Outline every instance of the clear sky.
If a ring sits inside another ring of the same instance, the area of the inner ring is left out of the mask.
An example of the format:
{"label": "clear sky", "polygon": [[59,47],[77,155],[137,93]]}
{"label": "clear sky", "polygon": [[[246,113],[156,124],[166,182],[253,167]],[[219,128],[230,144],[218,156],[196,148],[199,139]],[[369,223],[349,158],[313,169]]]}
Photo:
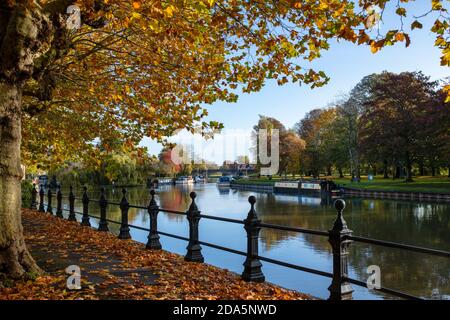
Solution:
{"label": "clear sky", "polygon": [[[229,103],[219,102],[207,107],[209,111],[208,119],[222,122],[226,129],[235,129],[250,130],[257,123],[259,114],[276,118],[289,128],[297,122],[309,111],[315,108],[324,107],[336,100],[340,95],[349,91],[365,76],[372,73],[378,73],[385,70],[393,72],[412,71],[421,71],[435,79],[439,79],[450,76],[450,68],[440,66],[440,50],[434,47],[434,35],[429,31],[431,17],[423,21],[424,28],[410,32],[412,43],[407,49],[401,44],[385,48],[376,54],[372,54],[368,46],[359,46],[345,42],[332,42],[330,50],[323,52],[322,57],[309,64],[316,70],[323,70],[331,79],[325,87],[311,89],[305,85],[291,84],[279,86],[273,81],[269,81],[260,92],[249,94],[241,94],[237,103]],[[161,149],[161,145],[146,138],[142,144],[148,147],[151,154],[158,154]],[[419,0],[414,6],[418,13],[426,11],[427,7],[419,8],[430,1]],[[231,158],[224,159],[223,155],[219,153],[212,159],[217,163],[221,163],[225,160],[236,160]],[[219,148],[220,141],[216,142]]]}

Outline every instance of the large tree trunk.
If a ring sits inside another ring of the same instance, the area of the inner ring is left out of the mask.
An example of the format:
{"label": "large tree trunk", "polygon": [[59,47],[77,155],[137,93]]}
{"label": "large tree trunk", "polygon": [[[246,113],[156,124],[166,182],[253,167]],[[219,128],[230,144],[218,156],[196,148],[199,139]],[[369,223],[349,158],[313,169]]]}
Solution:
{"label": "large tree trunk", "polygon": [[22,174],[20,156],[21,134],[21,94],[20,89],[16,86],[2,82],[0,82],[0,146],[2,153],[0,160],[0,273],[4,273],[11,278],[20,278],[25,276],[27,272],[39,273],[40,271],[28,251],[24,241],[21,220],[21,183]]}

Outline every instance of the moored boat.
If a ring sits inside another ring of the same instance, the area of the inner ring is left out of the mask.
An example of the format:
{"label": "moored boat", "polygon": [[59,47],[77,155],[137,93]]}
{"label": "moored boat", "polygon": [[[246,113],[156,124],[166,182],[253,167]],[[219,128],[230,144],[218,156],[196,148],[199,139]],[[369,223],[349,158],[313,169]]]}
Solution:
{"label": "moored boat", "polygon": [[232,181],[233,181],[233,178],[229,176],[223,176],[218,179],[217,184],[219,187],[222,186],[230,186]]}
{"label": "moored boat", "polygon": [[193,178],[191,177],[193,176],[181,176],[179,177],[175,180],[175,184],[193,184],[194,182]]}

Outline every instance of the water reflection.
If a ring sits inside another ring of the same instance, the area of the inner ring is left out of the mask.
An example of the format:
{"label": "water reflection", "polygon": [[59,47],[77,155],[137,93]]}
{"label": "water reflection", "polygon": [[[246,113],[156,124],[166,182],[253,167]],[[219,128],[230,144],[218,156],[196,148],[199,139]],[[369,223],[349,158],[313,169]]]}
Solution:
{"label": "water reflection", "polygon": [[[201,213],[244,220],[249,209],[248,196],[253,194],[257,197],[256,210],[263,222],[310,229],[327,230],[332,226],[336,213],[332,205],[332,199],[303,196],[285,195],[276,195],[269,193],[260,193],[223,187],[219,188],[214,184],[206,184],[191,186],[160,186],[157,192],[157,203],[164,209],[186,211],[190,203],[189,192],[195,190],[198,195],[196,200]],[[344,216],[350,228],[356,235],[450,251],[450,204],[398,200],[381,200],[352,197],[346,199],[347,206],[344,212]],[[450,259],[370,245],[353,243],[350,248],[350,276],[366,282],[367,277],[366,270],[369,265],[378,265],[381,269],[382,285],[391,288],[426,297],[450,298]],[[331,272],[331,250],[327,238],[262,228],[260,240],[260,250],[262,255],[292,263]],[[329,279],[264,263],[263,271],[269,281],[321,297],[326,298]],[[242,226],[224,222],[202,219],[200,223],[200,238],[205,241],[227,246],[239,250],[245,250],[246,246],[245,233]],[[242,272],[242,257],[221,252],[214,249],[203,248],[206,262],[238,272]],[[188,236],[188,225],[185,216],[162,212],[157,219],[160,230],[184,236]],[[149,190],[142,188],[129,188],[127,196],[131,204],[147,206],[149,201]],[[131,224],[148,227],[149,223],[147,210],[130,209],[129,220]],[[162,236],[162,246],[167,250],[183,254],[187,243]],[[381,298],[379,294],[371,292],[363,288],[355,287],[354,298]],[[120,210],[118,206],[108,205],[108,219],[120,221]],[[107,196],[110,201],[119,202],[122,195],[121,190],[108,189]],[[146,232],[132,230],[133,238],[146,243]],[[99,215],[98,204],[91,203],[91,214]],[[93,191],[88,193],[92,199],[98,199],[99,191]],[[118,234],[119,226],[110,224],[110,230]],[[76,206],[79,212],[82,207],[81,202],[77,201]]]}

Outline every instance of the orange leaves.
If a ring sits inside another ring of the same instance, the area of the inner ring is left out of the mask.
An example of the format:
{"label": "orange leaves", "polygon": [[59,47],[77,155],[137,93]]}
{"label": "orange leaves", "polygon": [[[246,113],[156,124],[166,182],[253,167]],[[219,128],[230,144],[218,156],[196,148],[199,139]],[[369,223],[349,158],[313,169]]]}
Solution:
{"label": "orange leaves", "polygon": [[[33,248],[47,248],[47,254],[52,255],[58,264],[65,265],[66,256],[80,256],[79,263],[82,270],[82,290],[70,291],[65,288],[66,276],[63,271],[53,267],[56,271],[47,276],[39,277],[34,281],[17,282],[12,288],[0,288],[0,299],[105,299],[239,299],[276,299],[280,300],[309,299],[309,296],[265,283],[254,284],[243,281],[234,273],[205,264],[191,263],[185,262],[182,256],[164,251],[153,251],[145,250],[144,245],[130,240],[118,240],[114,234],[98,232],[89,228],[81,227],[78,223],[65,221],[52,216],[25,209],[23,215],[26,242]],[[148,283],[142,270],[157,276],[154,284]],[[102,280],[90,282],[83,278],[88,268],[93,277]]]}
{"label": "orange leaves", "polygon": [[173,17],[174,11],[177,9],[172,5],[168,5],[163,11],[165,16],[169,18]]}
{"label": "orange leaves", "polygon": [[395,36],[395,38],[396,40],[401,42],[405,40],[405,34],[402,32],[398,32]]}
{"label": "orange leaves", "polygon": [[134,1],[132,5],[135,10],[136,8],[136,10],[140,8],[141,7],[141,3],[137,1]]}
{"label": "orange leaves", "polygon": [[370,43],[370,48],[372,53],[374,54],[379,51],[382,47],[383,45],[380,43],[372,40]]}

